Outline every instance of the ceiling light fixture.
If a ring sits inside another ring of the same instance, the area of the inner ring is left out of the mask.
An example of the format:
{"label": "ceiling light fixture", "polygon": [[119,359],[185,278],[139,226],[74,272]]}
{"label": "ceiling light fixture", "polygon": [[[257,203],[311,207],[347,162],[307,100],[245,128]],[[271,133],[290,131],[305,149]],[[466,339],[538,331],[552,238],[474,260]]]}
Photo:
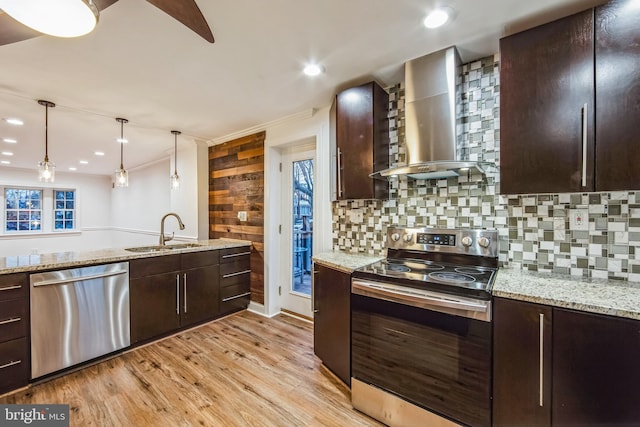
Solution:
{"label": "ceiling light fixture", "polygon": [[305,66],[303,70],[304,74],[311,77],[317,76],[323,73],[324,69],[321,65],[310,63]]}
{"label": "ceiling light fixture", "polygon": [[8,124],[17,126],[21,126],[25,124],[24,123],[21,119],[15,118],[6,118],[5,120]]}
{"label": "ceiling light fixture", "polygon": [[450,18],[453,12],[447,7],[440,7],[433,10],[428,14],[424,20],[424,24],[426,28],[432,29],[440,27],[446,23]]}
{"label": "ceiling light fixture", "polygon": [[6,156],[13,156],[14,153],[12,152],[4,151],[0,153],[3,155]]}
{"label": "ceiling light fixture", "polygon": [[38,104],[39,104],[45,107],[45,155],[44,160],[38,163],[38,175],[39,181],[44,182],[54,182],[55,178],[55,164],[49,161],[48,154],[48,109],[55,107],[55,104],[52,102],[44,100],[38,100]]}
{"label": "ceiling light fixture", "polygon": [[68,170],[71,171],[75,171],[78,169],[75,167],[69,167]]}
{"label": "ceiling light fixture", "polygon": [[16,144],[17,142],[17,140],[16,139],[8,138],[3,138],[3,140],[5,143]]}
{"label": "ceiling light fixture", "polygon": [[79,163],[85,165],[89,163],[88,161],[84,160],[80,160]]}
{"label": "ceiling light fixture", "polygon": [[55,1],[45,0],[0,0],[0,8],[15,20],[39,32],[56,37],[76,37],[84,35],[92,31],[95,27],[99,18],[99,12],[93,0],[59,0]]}
{"label": "ceiling light fixture", "polygon": [[173,190],[179,189],[180,185],[180,180],[179,176],[177,172],[177,136],[181,134],[181,132],[176,130],[172,130],[171,132],[174,136],[174,171],[170,178],[170,188]]}
{"label": "ceiling light fixture", "polygon": [[105,154],[104,152],[100,151],[96,151],[95,150],[94,155],[99,156],[104,156]]}
{"label": "ceiling light fixture", "polygon": [[[121,160],[120,167],[115,173],[115,185],[118,187],[128,187],[128,172],[124,169],[123,162],[123,150],[124,142],[120,142],[121,153],[120,160]],[[123,118],[115,118],[120,124],[120,128],[121,132],[120,139],[122,141],[124,140],[123,133],[123,125],[129,121]]]}
{"label": "ceiling light fixture", "polygon": [[0,160],[0,164],[7,165],[11,164],[11,162],[7,160],[2,160],[1,162]]}

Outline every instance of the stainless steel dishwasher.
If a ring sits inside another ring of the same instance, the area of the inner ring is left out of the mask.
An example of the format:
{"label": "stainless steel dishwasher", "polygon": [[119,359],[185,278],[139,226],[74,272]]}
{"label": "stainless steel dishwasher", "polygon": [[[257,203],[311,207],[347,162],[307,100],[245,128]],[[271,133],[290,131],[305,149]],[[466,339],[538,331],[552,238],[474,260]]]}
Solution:
{"label": "stainless steel dishwasher", "polygon": [[30,275],[31,297],[31,337],[32,379],[120,350],[130,345],[129,271],[127,262],[40,273]]}

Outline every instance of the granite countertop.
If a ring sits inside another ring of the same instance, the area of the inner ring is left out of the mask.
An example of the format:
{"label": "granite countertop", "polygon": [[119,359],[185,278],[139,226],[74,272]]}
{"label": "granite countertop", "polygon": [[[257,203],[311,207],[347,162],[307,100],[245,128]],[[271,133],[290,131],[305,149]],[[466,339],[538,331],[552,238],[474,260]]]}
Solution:
{"label": "granite countertop", "polygon": [[324,266],[336,269],[345,273],[350,274],[355,270],[359,268],[378,261],[384,259],[384,256],[374,256],[362,254],[355,254],[336,251],[332,251],[328,252],[324,252],[313,256],[312,258],[314,262]]}
{"label": "granite countertop", "polygon": [[576,278],[571,276],[548,273],[529,272],[523,269],[499,269],[492,291],[493,296],[525,301],[595,313],[635,319],[640,320],[640,284],[614,280]]}
{"label": "granite countertop", "polygon": [[[90,251],[74,251],[31,255],[0,257],[0,275],[21,272],[27,272],[74,267],[92,264],[101,264],[126,261],[134,259],[147,258],[172,254],[205,251],[252,245],[250,241],[230,239],[213,239],[209,240],[198,241],[199,246],[180,249],[169,249],[152,252],[131,252],[121,248],[113,248]],[[175,242],[179,244],[188,242]]]}

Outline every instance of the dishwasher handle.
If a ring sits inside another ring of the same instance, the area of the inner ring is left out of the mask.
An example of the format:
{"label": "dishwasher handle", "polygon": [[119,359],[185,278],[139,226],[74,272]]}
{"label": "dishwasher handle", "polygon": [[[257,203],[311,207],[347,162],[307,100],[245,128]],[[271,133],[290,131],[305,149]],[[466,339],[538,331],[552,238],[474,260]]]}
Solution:
{"label": "dishwasher handle", "polygon": [[86,280],[90,280],[115,276],[124,274],[128,274],[128,270],[121,270],[109,271],[90,275],[73,277],[68,277],[61,279],[55,279],[38,281],[32,283],[34,287],[43,286],[57,285],[77,282]]}

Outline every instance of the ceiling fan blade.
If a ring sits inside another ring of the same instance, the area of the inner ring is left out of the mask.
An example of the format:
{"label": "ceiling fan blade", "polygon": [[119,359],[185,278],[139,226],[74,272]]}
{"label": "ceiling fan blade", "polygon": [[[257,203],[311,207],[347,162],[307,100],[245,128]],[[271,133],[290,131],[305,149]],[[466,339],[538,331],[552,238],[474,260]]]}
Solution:
{"label": "ceiling fan blade", "polygon": [[211,43],[214,43],[214,38],[207,22],[194,0],[146,0],[150,3],[174,18]]}
{"label": "ceiling fan blade", "polygon": [[[0,45],[5,45],[29,39],[42,35],[40,32],[34,30],[15,20],[10,16],[0,10]],[[94,0],[96,7],[101,11],[119,0]]]}

